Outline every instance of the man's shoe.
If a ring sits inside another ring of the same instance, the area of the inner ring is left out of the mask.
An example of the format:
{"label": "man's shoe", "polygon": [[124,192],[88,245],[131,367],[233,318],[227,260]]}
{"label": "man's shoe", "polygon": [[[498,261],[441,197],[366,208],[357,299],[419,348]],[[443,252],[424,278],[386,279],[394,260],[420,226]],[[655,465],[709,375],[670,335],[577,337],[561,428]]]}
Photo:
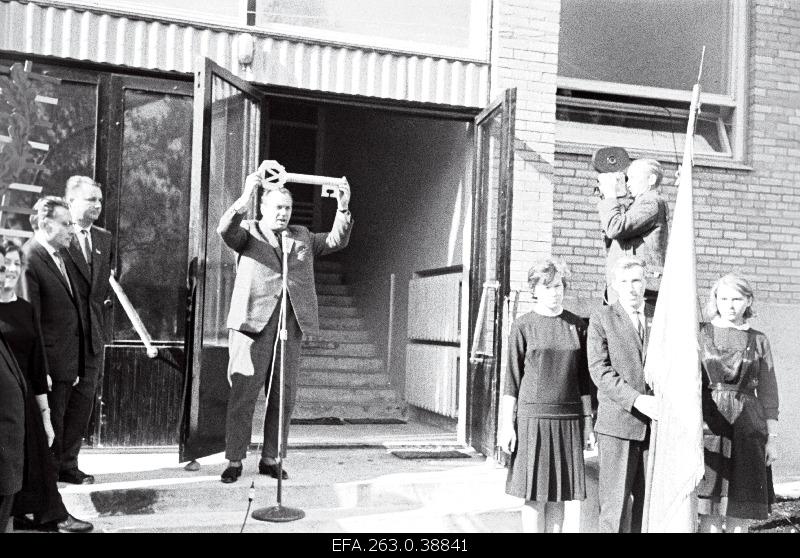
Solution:
{"label": "man's shoe", "polygon": [[239,465],[238,467],[232,466],[228,466],[224,471],[221,476],[221,482],[226,483],[231,483],[236,482],[241,475],[243,470],[243,466]]}
{"label": "man's shoe", "polygon": [[58,481],[73,484],[94,484],[95,480],[93,476],[85,473],[76,468],[71,470],[59,472]]}
{"label": "man's shoe", "polygon": [[[260,460],[258,465],[259,473],[263,475],[267,475],[273,478],[278,479],[278,472],[279,468],[277,463],[271,464],[267,464]],[[282,479],[284,480],[288,479],[288,474],[286,470],[282,468]]]}
{"label": "man's shoe", "polygon": [[80,520],[68,514],[67,518],[62,521],[56,523],[56,528],[59,533],[74,533],[91,532],[94,527],[92,523]]}
{"label": "man's shoe", "polygon": [[79,520],[71,515],[69,513],[63,521],[53,521],[40,524],[35,527],[35,531],[69,533],[75,533],[88,532],[92,531],[94,527],[92,523]]}

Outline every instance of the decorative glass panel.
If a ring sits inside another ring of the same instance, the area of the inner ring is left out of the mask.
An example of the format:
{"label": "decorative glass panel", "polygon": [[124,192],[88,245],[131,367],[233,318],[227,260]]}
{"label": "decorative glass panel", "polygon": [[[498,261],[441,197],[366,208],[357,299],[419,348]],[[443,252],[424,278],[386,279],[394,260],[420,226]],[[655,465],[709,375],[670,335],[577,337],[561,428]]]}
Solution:
{"label": "decorative glass panel", "polygon": [[[192,97],[125,89],[124,106],[121,175],[119,188],[118,255],[119,268],[117,275],[124,290],[154,340],[183,342],[185,330],[185,295],[190,182],[191,176]],[[122,309],[115,313],[115,340],[138,340],[138,336]]]}
{"label": "decorative glass panel", "polygon": [[[45,195],[63,196],[66,181],[70,176],[78,174],[93,177],[95,172],[95,157],[97,106],[97,85],[62,80],[60,84],[45,83],[35,80],[25,80],[24,89],[44,100],[55,99],[58,103],[38,102],[33,105],[34,114],[27,113],[15,102],[9,103],[11,91],[0,93],[3,108],[0,112],[0,151],[12,149],[11,136],[25,134],[32,143],[28,143],[26,159],[39,167],[21,170],[5,178],[3,188],[12,183],[37,186],[41,188],[41,192],[13,189],[6,192],[0,204],[8,209],[0,211],[0,228],[24,231],[31,231],[28,213],[14,211],[14,208],[31,208],[38,197]],[[11,66],[15,61],[0,59],[0,65]],[[13,133],[9,129],[13,119],[17,128]],[[35,66],[34,70],[37,74],[44,66]],[[0,154],[0,168],[4,157]],[[19,114],[25,114],[24,118],[19,118]],[[18,242],[25,240],[19,236]]]}

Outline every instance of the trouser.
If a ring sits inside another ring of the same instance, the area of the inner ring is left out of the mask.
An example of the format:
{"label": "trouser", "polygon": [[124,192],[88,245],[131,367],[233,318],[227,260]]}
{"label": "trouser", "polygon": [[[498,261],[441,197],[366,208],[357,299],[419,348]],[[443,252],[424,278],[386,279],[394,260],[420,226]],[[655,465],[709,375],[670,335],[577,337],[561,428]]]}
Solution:
{"label": "trouser", "polygon": [[8,532],[9,521],[14,499],[14,494],[9,495],[0,495],[0,533],[4,533]]}
{"label": "trouser", "polygon": [[88,351],[85,357],[86,367],[87,373],[90,372],[98,379],[95,382],[95,390],[92,413],[91,412],[87,428],[86,437],[94,445],[100,443],[99,437],[102,420],[102,401],[103,385],[104,359],[104,349],[101,348],[99,352],[94,354]]}
{"label": "trouser", "polygon": [[645,492],[645,479],[649,449],[649,436],[642,441],[624,439],[597,433],[599,472],[598,486],[600,507],[599,522],[599,531],[616,533],[623,532],[641,532]]}
{"label": "trouser", "polygon": [[[236,353],[240,359],[243,352],[234,351],[233,343],[245,343],[250,347],[243,358],[250,358],[254,375],[245,375],[235,372],[243,364],[231,362],[232,371],[226,418],[226,460],[239,461],[245,458],[252,434],[252,422],[256,401],[261,388],[269,389],[272,357],[278,330],[279,306],[275,311],[264,329],[258,334],[230,331],[229,348],[232,355]],[[284,403],[283,439],[281,456],[285,457],[290,421],[296,397],[296,384],[299,365],[302,333],[290,304],[287,311],[287,335],[284,365],[284,384],[285,388]],[[281,347],[279,341],[276,348],[274,375],[267,403],[264,427],[264,439],[261,457],[275,459],[278,455],[278,439]]]}
{"label": "trouser", "polygon": [[53,446],[53,452],[58,471],[63,472],[78,469],[78,454],[80,450],[83,438],[86,432],[94,403],[96,376],[83,376],[76,386],[72,386],[72,382],[54,381],[48,398],[51,410],[51,420],[55,435]]}

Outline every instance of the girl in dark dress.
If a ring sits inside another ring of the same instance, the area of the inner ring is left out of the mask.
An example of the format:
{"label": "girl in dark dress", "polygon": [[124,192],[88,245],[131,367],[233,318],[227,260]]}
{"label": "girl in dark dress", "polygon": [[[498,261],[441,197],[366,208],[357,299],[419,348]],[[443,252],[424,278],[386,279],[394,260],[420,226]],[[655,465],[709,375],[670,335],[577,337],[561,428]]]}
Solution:
{"label": "girl in dark dress", "polygon": [[520,317],[512,324],[509,340],[509,358],[503,400],[503,414],[499,441],[501,448],[511,454],[506,493],[526,499],[523,509],[523,530],[538,532],[559,532],[563,530],[565,501],[582,500],[586,498],[583,449],[594,445],[591,417],[590,381],[586,353],[586,324],[582,319],[563,309],[566,266],[549,258],[534,265],[529,271],[528,280],[535,302],[533,311]]}
{"label": "girl in dark dress", "polygon": [[[13,510],[15,529],[30,529],[69,532],[84,532],[92,530],[93,524],[76,519],[67,512],[57,488],[57,473],[49,447],[53,442],[54,434],[49,415],[47,369],[41,337],[35,326],[33,307],[26,301],[16,296],[16,288],[21,272],[21,251],[17,245],[7,242],[0,250],[0,258],[4,259],[6,271],[0,275],[0,328],[28,383],[27,397],[25,407],[25,466],[22,490],[15,496]],[[33,514],[33,520],[28,519],[27,514]]]}
{"label": "girl in dark dress", "polygon": [[699,500],[700,530],[704,532],[746,532],[752,519],[767,519],[774,499],[771,465],[777,457],[778,391],[769,342],[763,333],[751,328],[746,321],[752,316],[753,291],[746,280],[733,273],[720,278],[712,288],[707,310],[712,319],[710,323],[701,324],[700,347],[703,375],[703,400],[705,475],[697,491]]}

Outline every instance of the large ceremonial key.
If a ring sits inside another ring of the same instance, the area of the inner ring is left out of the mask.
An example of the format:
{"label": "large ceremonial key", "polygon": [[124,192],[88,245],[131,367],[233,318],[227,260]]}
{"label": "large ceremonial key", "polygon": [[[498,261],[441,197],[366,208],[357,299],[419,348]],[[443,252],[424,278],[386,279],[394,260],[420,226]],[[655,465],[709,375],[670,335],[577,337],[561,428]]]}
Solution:
{"label": "large ceremonial key", "polygon": [[322,186],[322,197],[333,197],[340,186],[347,182],[344,177],[338,178],[323,176],[293,173],[287,173],[284,167],[275,160],[264,160],[259,167],[258,171],[261,175],[265,183],[265,188],[276,187],[282,187],[287,182],[308,184]]}

